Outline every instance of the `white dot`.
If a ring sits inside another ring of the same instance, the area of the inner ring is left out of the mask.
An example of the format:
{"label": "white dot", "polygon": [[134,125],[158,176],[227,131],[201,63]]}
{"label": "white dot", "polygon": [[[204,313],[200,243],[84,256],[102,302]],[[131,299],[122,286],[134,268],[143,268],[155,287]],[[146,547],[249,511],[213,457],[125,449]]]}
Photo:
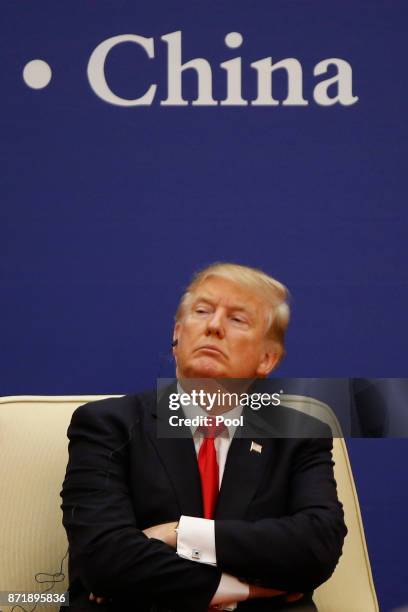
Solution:
{"label": "white dot", "polygon": [[241,33],[237,32],[231,32],[226,35],[225,40],[226,45],[231,48],[237,48],[242,44],[243,40]]}
{"label": "white dot", "polygon": [[24,68],[23,73],[23,78],[26,84],[30,87],[34,89],[41,89],[47,86],[51,80],[52,72],[50,66],[44,61],[39,59],[35,59],[27,63]]}

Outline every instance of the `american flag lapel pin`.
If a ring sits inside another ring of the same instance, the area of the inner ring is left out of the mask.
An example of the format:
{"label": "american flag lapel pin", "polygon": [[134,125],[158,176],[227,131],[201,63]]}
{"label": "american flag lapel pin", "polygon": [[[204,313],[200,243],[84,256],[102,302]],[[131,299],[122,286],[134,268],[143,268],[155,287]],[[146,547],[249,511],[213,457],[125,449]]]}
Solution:
{"label": "american flag lapel pin", "polygon": [[251,443],[250,452],[255,451],[253,452],[261,453],[262,451],[262,445],[259,444],[253,441]]}

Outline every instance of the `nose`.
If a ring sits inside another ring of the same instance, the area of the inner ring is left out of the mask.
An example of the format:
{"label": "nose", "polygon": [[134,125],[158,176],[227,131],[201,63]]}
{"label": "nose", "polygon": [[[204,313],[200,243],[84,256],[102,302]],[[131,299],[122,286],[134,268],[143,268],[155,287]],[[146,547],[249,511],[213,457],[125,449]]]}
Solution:
{"label": "nose", "polygon": [[220,310],[216,309],[211,317],[208,319],[206,333],[207,336],[211,336],[213,335],[221,339],[225,337],[225,331],[223,318],[223,314]]}

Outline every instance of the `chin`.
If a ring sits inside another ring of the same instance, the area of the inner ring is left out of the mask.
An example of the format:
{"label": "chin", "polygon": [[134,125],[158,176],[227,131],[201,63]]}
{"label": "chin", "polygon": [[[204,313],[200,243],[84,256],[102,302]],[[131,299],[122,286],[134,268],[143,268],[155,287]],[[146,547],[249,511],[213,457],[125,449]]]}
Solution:
{"label": "chin", "polygon": [[184,376],[188,378],[214,378],[218,377],[223,378],[229,377],[223,366],[211,359],[205,359],[201,358],[198,360],[190,364],[183,368]]}

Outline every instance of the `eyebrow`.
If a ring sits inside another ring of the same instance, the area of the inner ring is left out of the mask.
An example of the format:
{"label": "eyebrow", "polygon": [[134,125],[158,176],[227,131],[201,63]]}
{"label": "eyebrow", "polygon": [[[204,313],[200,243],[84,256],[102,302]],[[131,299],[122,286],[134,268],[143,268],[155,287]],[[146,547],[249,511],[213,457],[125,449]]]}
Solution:
{"label": "eyebrow", "polygon": [[[246,305],[237,304],[235,305],[229,306],[226,308],[230,311],[232,311],[243,312],[252,318],[253,317],[253,313],[249,311]],[[193,300],[192,305],[196,305],[197,303],[204,302],[210,305],[214,305],[214,300],[209,297],[203,296],[198,296],[197,298]]]}

